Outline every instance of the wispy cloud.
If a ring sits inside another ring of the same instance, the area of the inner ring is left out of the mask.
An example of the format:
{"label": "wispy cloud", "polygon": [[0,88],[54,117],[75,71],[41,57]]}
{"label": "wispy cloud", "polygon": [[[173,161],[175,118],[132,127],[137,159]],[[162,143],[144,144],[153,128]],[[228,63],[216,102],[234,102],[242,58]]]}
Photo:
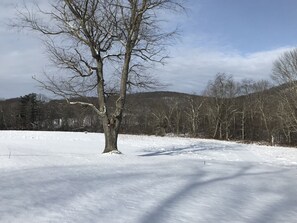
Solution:
{"label": "wispy cloud", "polygon": [[0,72],[0,98],[16,97],[33,92],[37,92],[40,90],[36,88],[37,83],[31,78],[34,76],[39,76],[43,69],[45,65],[47,60],[45,56],[40,48],[35,48],[29,49],[23,48],[25,49],[13,50],[5,54],[0,54],[1,67]]}
{"label": "wispy cloud", "polygon": [[237,81],[247,78],[257,80],[270,78],[273,62],[284,52],[293,48],[294,47],[283,47],[275,49],[243,55],[238,52],[230,50],[231,51],[224,51],[212,49],[212,50],[201,48],[180,48],[174,51],[173,56],[164,67],[159,67],[157,72],[159,75],[162,81],[169,84],[168,90],[173,90],[190,93],[195,92],[200,93],[206,86],[208,81],[212,79],[218,72],[232,74]]}
{"label": "wispy cloud", "polygon": [[[17,10],[16,12],[17,6],[21,10],[23,6],[22,1],[16,0],[1,0],[0,5],[0,47],[1,51],[0,58],[0,98],[16,97],[33,92],[37,92],[36,83],[31,77],[42,73],[43,67],[47,64],[47,60],[44,54],[40,41],[34,36],[28,34],[17,32],[9,26],[10,20],[16,17]],[[40,4],[46,5],[47,1],[41,0]],[[32,2],[34,1],[28,0],[26,4]]]}
{"label": "wispy cloud", "polygon": [[[195,19],[191,17],[193,13],[189,13],[189,17],[185,17],[183,22],[180,16],[169,17],[170,21],[174,20],[173,24],[181,23],[181,25],[187,24],[188,32],[181,33],[182,43],[176,44],[171,50],[172,57],[164,67],[158,67],[155,72],[158,78],[164,83],[171,84],[166,90],[170,90],[190,93],[195,92],[200,93],[206,86],[208,81],[212,79],[218,72],[224,72],[233,75],[236,80],[240,80],[245,78],[249,78],[257,80],[262,79],[269,79],[271,73],[273,61],[279,57],[283,52],[294,48],[290,46],[246,54],[241,53],[240,50],[233,49],[231,45],[226,47],[226,42],[220,36],[212,37],[209,34],[197,31],[193,25]],[[43,52],[41,44],[38,39],[32,37],[27,34],[25,35],[8,30],[7,24],[8,18],[15,17],[15,5],[23,1],[15,0],[1,0],[0,5],[0,47],[1,51],[0,58],[0,98],[5,97],[14,97],[23,95],[32,92],[37,92],[40,90],[36,87],[36,83],[31,76],[40,74],[47,63],[47,59]],[[48,0],[40,0],[39,2],[48,8]],[[169,29],[175,28],[171,25]],[[34,0],[28,0],[27,3]],[[193,1],[195,5],[197,1]]]}

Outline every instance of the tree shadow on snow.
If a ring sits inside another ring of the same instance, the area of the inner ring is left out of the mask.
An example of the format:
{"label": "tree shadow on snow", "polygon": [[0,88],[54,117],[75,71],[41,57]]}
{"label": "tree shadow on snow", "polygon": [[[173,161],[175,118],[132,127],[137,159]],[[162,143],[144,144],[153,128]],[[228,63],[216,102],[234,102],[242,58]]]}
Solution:
{"label": "tree shadow on snow", "polygon": [[237,147],[225,146],[220,146],[208,144],[193,144],[193,145],[182,147],[176,147],[164,148],[162,149],[158,148],[154,151],[150,150],[147,150],[145,154],[139,155],[142,156],[146,157],[155,156],[170,156],[188,154],[197,154],[202,152],[211,151],[235,151],[239,149],[240,145],[236,146]]}
{"label": "tree shadow on snow", "polygon": [[[292,174],[288,168],[276,169],[261,168],[252,164],[231,165],[212,162],[208,165],[200,165],[197,160],[192,160],[179,167],[174,161],[159,164],[158,171],[152,172],[151,162],[139,168],[138,164],[125,164],[109,168],[98,165],[82,166],[58,166],[4,171],[0,172],[0,223],[10,218],[12,223],[14,218],[19,219],[28,212],[36,214],[36,223],[38,218],[51,212],[60,216],[60,222],[85,222],[101,222],[100,219],[110,219],[109,223],[122,222],[119,213],[125,216],[132,215],[132,222],[143,223],[188,222],[182,220],[188,207],[193,207],[190,211],[193,216],[187,217],[193,222],[246,222],[251,223],[278,222],[279,215],[286,216],[287,212],[297,211],[297,191],[292,189],[297,185],[292,187]],[[249,209],[258,195],[273,196],[280,196],[280,199],[273,201],[268,205],[252,211],[253,215],[249,218],[239,213]],[[207,197],[209,192],[209,201],[217,201],[206,209],[207,213],[198,213],[201,209],[200,199]],[[273,187],[274,181],[283,181],[283,185],[279,187]],[[225,193],[214,196],[213,193],[218,193],[213,189],[218,189]],[[146,203],[145,198],[155,201],[154,205]],[[143,213],[142,216],[135,216],[133,209],[137,209],[136,213]],[[250,181],[256,184],[249,188],[250,184],[244,184]],[[158,190],[162,190],[161,197]],[[175,185],[172,190],[170,185]]]}
{"label": "tree shadow on snow", "polygon": [[[297,191],[290,186],[290,182],[295,182],[291,178],[287,179],[286,174],[289,169],[281,169],[269,171],[253,172],[258,169],[253,165],[245,165],[233,173],[228,174],[203,180],[209,173],[205,172],[201,176],[201,171],[200,174],[188,176],[188,180],[186,184],[178,190],[173,192],[169,192],[168,197],[150,210],[138,221],[142,223],[189,222],[209,223],[222,222],[228,222],[267,223],[279,223],[279,217],[281,216],[286,220],[281,222],[294,223],[285,218],[290,216],[290,213],[297,214]],[[263,202],[264,206],[258,209],[255,207],[250,207],[251,204],[257,204],[256,200],[260,197],[265,197],[269,200],[269,196],[279,196],[280,198],[270,203],[266,203],[260,199],[259,203]],[[192,208],[197,208],[196,215],[191,217],[187,220],[182,220],[187,218],[187,210],[190,205],[185,204],[191,199]],[[222,195],[215,198],[215,202],[213,204],[214,197],[213,193],[219,193],[220,188],[229,188],[230,192]],[[279,180],[284,181],[284,186],[280,188],[272,188],[272,183]],[[245,182],[253,181],[258,180],[257,184],[249,188],[248,182],[245,186]],[[203,197],[203,201],[207,201],[208,191],[210,203],[206,204],[201,203],[199,199]],[[209,191],[208,189],[215,185],[218,191]],[[208,207],[204,208],[204,211],[199,213],[202,209],[203,205],[208,205],[212,204]]]}
{"label": "tree shadow on snow", "polygon": [[[80,166],[63,166],[41,167],[18,170],[10,170],[0,172],[0,222],[12,222],[16,221],[19,222],[23,215],[34,213],[36,214],[35,222],[40,222],[36,218],[48,214],[48,212],[59,213],[62,220],[59,222],[64,222],[63,217],[68,219],[67,222],[94,222],[94,215],[99,217],[105,212],[102,210],[108,210],[113,194],[118,195],[118,189],[112,190],[113,187],[121,186],[121,180],[124,179],[132,184],[135,179],[139,179],[146,176],[147,172],[126,172],[120,173],[115,170],[103,170],[98,166]],[[63,210],[69,211],[77,209],[81,209],[79,215],[75,213],[69,216],[64,216]],[[88,198],[85,207],[79,207],[84,198]],[[71,219],[71,216],[74,218],[76,217],[82,219]],[[95,193],[98,197],[94,197]]]}

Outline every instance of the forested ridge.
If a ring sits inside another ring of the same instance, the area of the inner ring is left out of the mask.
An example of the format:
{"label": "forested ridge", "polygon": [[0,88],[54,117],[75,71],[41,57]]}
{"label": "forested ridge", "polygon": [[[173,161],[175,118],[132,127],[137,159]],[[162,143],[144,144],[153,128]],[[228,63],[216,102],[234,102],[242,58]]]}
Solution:
{"label": "forested ridge", "polygon": [[[163,135],[170,134],[185,136],[221,139],[226,140],[239,140],[249,142],[260,142],[269,144],[292,145],[297,145],[297,105],[295,97],[296,91],[292,84],[284,84],[273,88],[267,81],[257,81],[245,80],[239,83],[235,82],[232,77],[224,74],[218,74],[214,80],[210,82],[201,96],[174,92],[148,92],[129,94],[127,98],[127,106],[123,115],[122,125],[120,133],[133,134]],[[38,130],[61,131],[80,131],[103,132],[102,124],[91,108],[80,105],[70,105],[64,100],[49,100],[43,96],[34,93],[17,98],[0,101],[0,130]],[[117,94],[107,97],[107,103],[112,103]],[[82,100],[91,101],[96,104],[96,99],[90,97]]]}

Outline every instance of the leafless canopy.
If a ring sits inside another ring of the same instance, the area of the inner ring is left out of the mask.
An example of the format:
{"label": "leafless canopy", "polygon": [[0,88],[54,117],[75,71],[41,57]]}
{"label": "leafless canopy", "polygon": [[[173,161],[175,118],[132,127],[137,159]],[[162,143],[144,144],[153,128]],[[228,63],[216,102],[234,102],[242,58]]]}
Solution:
{"label": "leafless canopy", "polygon": [[273,73],[272,77],[277,83],[282,85],[278,92],[279,93],[278,97],[279,101],[279,117],[282,122],[283,126],[285,126],[287,133],[288,141],[291,141],[291,132],[297,132],[297,72],[297,49],[295,49],[286,52],[281,56],[274,62]]}
{"label": "leafless canopy", "polygon": [[296,49],[286,52],[281,56],[274,62],[272,78],[277,81],[277,82],[282,84],[285,83],[293,83],[297,81],[297,49]]}
{"label": "leafless canopy", "polygon": [[120,80],[123,66],[127,53],[132,55],[129,62],[128,78],[127,81],[128,87],[134,86],[139,87],[149,87],[155,85],[155,80],[146,72],[149,65],[153,62],[163,63],[167,56],[165,48],[171,38],[176,34],[175,29],[171,32],[163,32],[160,24],[159,11],[165,9],[180,10],[182,7],[180,1],[166,0],[141,1],[105,0],[60,0],[52,3],[52,11],[45,11],[37,5],[34,11],[30,9],[20,12],[20,21],[16,24],[20,27],[27,28],[42,34],[51,61],[58,68],[63,70],[63,75],[53,77],[50,73],[45,72],[49,82],[44,82],[46,89],[52,91],[56,94],[68,97],[85,95],[96,89],[101,80],[104,80],[104,93],[109,93],[109,91],[115,89],[119,90],[120,84],[115,82]]}

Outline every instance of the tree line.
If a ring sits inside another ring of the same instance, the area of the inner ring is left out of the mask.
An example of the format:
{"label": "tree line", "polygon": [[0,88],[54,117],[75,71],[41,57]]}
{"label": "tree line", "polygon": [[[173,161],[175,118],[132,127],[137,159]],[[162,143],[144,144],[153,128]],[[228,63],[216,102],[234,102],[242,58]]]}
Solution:
{"label": "tree line", "polygon": [[[143,134],[164,136],[170,134],[182,136],[210,138],[225,140],[237,140],[249,142],[260,142],[268,144],[297,145],[297,99],[297,92],[293,85],[297,85],[296,81],[275,86],[267,81],[244,80],[236,83],[232,75],[220,73],[209,83],[201,96],[171,92],[152,92],[129,94],[127,98],[127,106],[124,112],[120,132],[127,134]],[[20,130],[80,131],[103,132],[102,123],[96,114],[89,106],[79,105],[71,105],[64,100],[48,100],[43,96],[32,93],[16,99],[4,100],[0,102],[0,129],[5,130],[15,129]],[[107,101],[112,105],[118,96],[113,94]],[[96,104],[96,98],[88,98],[88,100]]]}

